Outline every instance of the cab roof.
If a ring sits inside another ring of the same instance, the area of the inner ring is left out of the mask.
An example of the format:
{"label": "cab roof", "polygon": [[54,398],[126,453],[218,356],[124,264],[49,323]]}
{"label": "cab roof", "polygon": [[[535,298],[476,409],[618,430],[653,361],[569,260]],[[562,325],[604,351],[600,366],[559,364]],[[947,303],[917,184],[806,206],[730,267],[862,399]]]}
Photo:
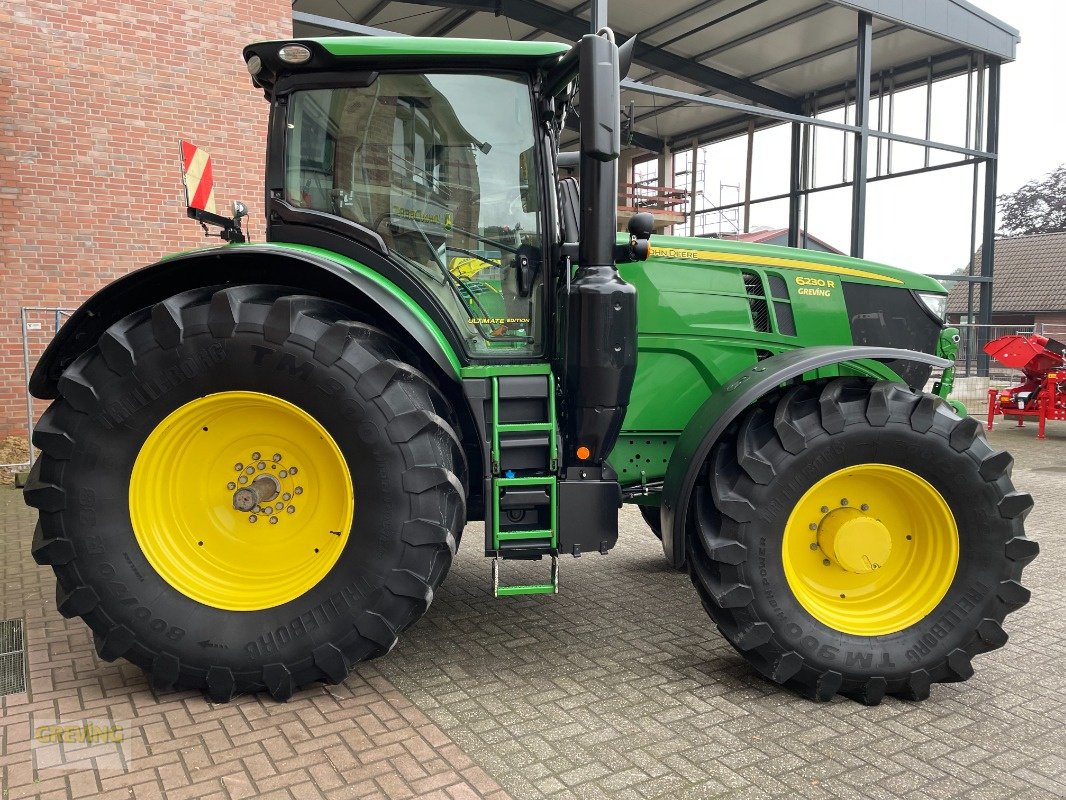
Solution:
{"label": "cab roof", "polygon": [[541,58],[560,54],[570,49],[568,45],[555,42],[527,41],[513,41],[478,39],[397,36],[391,37],[356,37],[326,37],[313,40],[334,56],[398,56],[402,57],[419,56],[496,56]]}
{"label": "cab roof", "polygon": [[[254,43],[244,48],[243,54],[252,74],[254,84],[267,90],[268,96],[275,83],[283,76],[320,73],[354,73],[361,70],[369,75],[394,63],[401,68],[444,70],[511,70],[530,71],[550,65],[571,47],[556,42],[396,36],[367,37],[355,36],[274,40]],[[289,45],[298,45],[310,52],[310,57],[299,63],[281,60],[279,52]]]}

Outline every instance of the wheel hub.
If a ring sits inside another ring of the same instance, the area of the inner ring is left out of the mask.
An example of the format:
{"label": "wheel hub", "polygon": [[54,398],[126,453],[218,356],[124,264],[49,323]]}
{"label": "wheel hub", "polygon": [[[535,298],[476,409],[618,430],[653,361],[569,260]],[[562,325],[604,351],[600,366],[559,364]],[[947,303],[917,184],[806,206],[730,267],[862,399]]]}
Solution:
{"label": "wheel hub", "polygon": [[281,486],[277,479],[272,476],[263,474],[256,478],[249,486],[236,489],[233,495],[233,506],[236,510],[246,512],[253,510],[260,504],[271,501],[281,493]]}
{"label": "wheel hub", "polygon": [[892,537],[887,527],[880,521],[853,507],[843,507],[830,512],[819,525],[817,541],[820,548],[827,558],[846,571],[858,574],[868,573],[883,567],[888,563],[892,547]]}
{"label": "wheel hub", "polygon": [[[309,499],[302,484],[307,482],[296,478],[300,468],[291,463],[287,467],[284,454],[276,451],[269,461],[263,459],[260,451],[253,451],[249,462],[237,461],[233,468],[239,473],[235,482],[231,480],[226,483],[226,489],[232,492],[232,508],[238,512],[247,515],[247,521],[254,524],[264,517],[271,524],[279,524],[282,514],[295,514],[301,502],[306,503]],[[270,436],[259,436],[266,439]]]}
{"label": "wheel hub", "polygon": [[817,481],[798,500],[786,523],[782,543],[782,567],[795,600],[815,619],[836,631],[863,636],[878,636],[901,631],[927,617],[948,592],[956,572],[959,555],[959,534],[952,510],[936,488],[916,473],[894,465],[867,463],[836,470]]}
{"label": "wheel hub", "polygon": [[145,557],[160,576],[177,591],[208,606],[239,611],[271,608],[293,600],[320,583],[338,560],[347,543],[354,513],[353,485],[346,460],[328,431],[308,412],[280,398],[257,392],[225,391],[193,400],[172,412],[149,435],[138,454],[130,481],[129,507],[134,532]]}

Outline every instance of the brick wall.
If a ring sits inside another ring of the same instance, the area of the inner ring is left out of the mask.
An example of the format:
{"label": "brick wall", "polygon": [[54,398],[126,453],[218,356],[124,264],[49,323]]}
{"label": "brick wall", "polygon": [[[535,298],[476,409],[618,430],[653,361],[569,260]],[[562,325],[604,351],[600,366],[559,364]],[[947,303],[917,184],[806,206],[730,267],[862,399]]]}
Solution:
{"label": "brick wall", "polygon": [[1061,339],[1066,331],[1066,312],[1040,312],[1035,315],[1035,320],[1036,330],[1039,332],[1042,328],[1046,328],[1046,335],[1056,337]]}
{"label": "brick wall", "polygon": [[[7,0],[0,4],[0,388],[0,437],[25,430],[25,406],[19,309],[24,306],[73,308],[105,283],[166,253],[205,244],[199,227],[185,216],[178,156],[178,139],[187,137],[212,153],[219,211],[227,211],[233,198],[249,203],[252,237],[262,238],[262,167],[267,104],[252,86],[239,51],[251,41],[292,36],[291,0],[262,0],[256,3],[169,4],[147,1],[56,2]],[[40,352],[54,328],[52,314],[34,313],[30,319],[42,328],[31,333],[31,357]]]}

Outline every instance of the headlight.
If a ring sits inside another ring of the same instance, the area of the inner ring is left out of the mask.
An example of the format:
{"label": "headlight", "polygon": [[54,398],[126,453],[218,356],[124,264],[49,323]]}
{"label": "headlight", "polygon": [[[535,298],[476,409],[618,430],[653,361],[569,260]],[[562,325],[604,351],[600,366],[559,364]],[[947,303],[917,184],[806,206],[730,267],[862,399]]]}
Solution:
{"label": "headlight", "polygon": [[945,320],[947,300],[947,294],[931,293],[916,293],[918,297],[929,310],[942,322]]}
{"label": "headlight", "polygon": [[247,67],[250,74],[254,77],[262,70],[262,61],[259,55],[252,55],[247,62]]}
{"label": "headlight", "polygon": [[282,61],[292,64],[299,64],[310,60],[312,53],[306,46],[298,44],[291,44],[283,46],[279,49],[278,56]]}

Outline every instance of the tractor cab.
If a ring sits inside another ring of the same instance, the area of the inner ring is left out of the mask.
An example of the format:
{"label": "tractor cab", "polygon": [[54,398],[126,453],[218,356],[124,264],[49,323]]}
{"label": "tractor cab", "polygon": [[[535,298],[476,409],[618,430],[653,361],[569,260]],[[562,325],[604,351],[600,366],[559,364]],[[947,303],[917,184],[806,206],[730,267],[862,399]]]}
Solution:
{"label": "tractor cab", "polygon": [[[296,43],[284,48],[260,43],[245,52],[254,76],[273,104],[268,160],[269,239],[313,244],[329,231],[356,242],[356,257],[365,261],[367,248],[389,262],[391,275],[400,285],[417,287],[469,356],[531,357],[543,352],[546,330],[544,263],[549,256],[554,220],[542,198],[555,196],[548,178],[543,127],[538,122],[533,83],[566,47],[533,43],[496,54],[492,42],[468,42],[464,52],[470,68],[458,71],[456,58],[465,43],[455,40],[427,46],[423,57],[400,52],[392,39],[355,38]],[[447,67],[439,64],[443,48],[454,53]]]}

